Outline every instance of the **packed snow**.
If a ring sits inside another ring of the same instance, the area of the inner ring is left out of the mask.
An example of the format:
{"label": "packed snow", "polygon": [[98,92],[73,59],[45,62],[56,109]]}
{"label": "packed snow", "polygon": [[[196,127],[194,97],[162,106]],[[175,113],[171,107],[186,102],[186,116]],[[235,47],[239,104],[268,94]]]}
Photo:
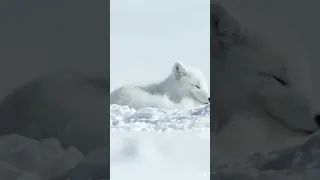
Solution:
{"label": "packed snow", "polygon": [[57,180],[74,179],[78,180],[97,179],[110,179],[109,174],[113,180],[131,179],[133,177],[140,180],[149,179],[188,179],[192,180],[197,179],[209,179],[210,163],[210,105],[205,107],[188,111],[176,110],[167,111],[153,108],[145,108],[137,110],[131,109],[126,106],[110,105],[110,125],[111,129],[110,147],[100,148],[85,156],[80,151],[74,147],[70,147],[66,149],[62,148],[58,140],[54,139],[46,139],[39,141],[14,134],[4,136],[0,136],[0,179],[11,180]]}
{"label": "packed snow", "polygon": [[260,179],[267,180],[271,179],[274,180],[298,180],[302,179],[315,180],[320,176],[320,149],[319,151],[320,143],[320,133],[317,133],[312,136],[305,142],[301,144],[290,146],[282,149],[276,150],[266,154],[258,153],[254,153],[244,160],[237,161],[232,164],[224,165],[217,166],[215,170],[212,173],[212,177],[221,180],[227,179],[230,180],[256,180]]}
{"label": "packed snow", "polygon": [[[212,179],[223,180],[240,180],[277,179],[282,180],[315,179],[320,176],[319,170],[320,166],[319,145],[320,134],[316,134],[311,137],[304,143],[291,146],[265,154],[259,153],[255,153],[249,156],[245,159],[238,160],[231,164],[226,165],[220,164],[215,164],[214,157],[219,155],[214,153],[213,148],[210,155],[210,123],[217,125],[217,119],[212,117],[210,121],[210,105],[202,108],[187,111],[179,110],[172,110],[168,111],[152,108],[145,108],[137,110],[125,106],[111,105],[110,108],[111,146],[110,151],[110,171],[111,179],[119,180],[133,178],[144,180],[145,179],[174,179],[188,179],[192,180],[203,179],[209,179],[211,174]],[[210,160],[211,158],[213,167],[210,173]]]}
{"label": "packed snow", "polygon": [[[56,180],[75,179],[80,180],[95,179],[107,179],[118,180],[137,179],[141,180],[148,179],[162,180],[166,179],[207,180],[211,177],[220,180],[233,180],[278,179],[284,180],[307,179],[317,179],[320,174],[319,133],[312,135],[305,143],[277,150],[267,154],[254,153],[244,160],[240,160],[226,166],[220,164],[210,171],[210,159],[214,160],[214,154],[212,150],[210,158],[210,123],[215,123],[215,119],[210,120],[210,105],[198,109],[188,110],[163,110],[152,108],[145,108],[137,110],[125,106],[111,105],[110,110],[110,147],[101,148],[84,157],[76,148],[72,147],[65,149],[61,148],[59,142],[54,139],[49,139],[38,141],[14,134],[0,137],[0,177],[7,180]],[[110,165],[109,162],[109,152],[110,154]]]}
{"label": "packed snow", "polygon": [[103,148],[95,150],[87,156],[84,157],[75,147],[70,147],[67,149],[63,149],[58,141],[54,139],[47,139],[39,141],[14,134],[3,136],[0,137],[0,179],[7,180],[64,180],[69,179],[84,180],[96,178],[101,179],[109,179],[109,148]]}
{"label": "packed snow", "polygon": [[40,142],[38,141],[14,134],[10,135],[2,136],[0,138],[0,175],[1,179],[10,180],[14,180],[18,179],[25,180],[32,180],[49,179],[53,177],[56,177],[67,172],[68,170],[73,168],[79,160],[83,159],[83,156],[76,148],[72,147],[66,150],[60,147],[60,143],[54,139],[47,139]]}
{"label": "packed snow", "polygon": [[190,110],[164,110],[153,108],[131,109],[127,106],[110,105],[110,125],[111,129],[110,148],[110,176],[112,180],[123,180],[132,179],[147,180],[152,179],[157,180],[161,180],[165,179],[170,180],[182,179],[191,180],[208,180],[210,177],[210,105],[198,109]]}

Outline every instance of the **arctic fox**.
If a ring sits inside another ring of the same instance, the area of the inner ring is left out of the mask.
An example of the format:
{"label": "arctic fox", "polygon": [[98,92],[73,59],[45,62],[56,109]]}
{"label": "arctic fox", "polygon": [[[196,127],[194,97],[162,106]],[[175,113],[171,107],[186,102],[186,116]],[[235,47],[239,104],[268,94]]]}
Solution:
{"label": "arctic fox", "polygon": [[82,152],[86,154],[97,148],[103,147],[107,145],[109,140],[108,120],[108,94],[110,87],[109,78],[106,76],[104,71],[91,73],[92,72],[68,70],[55,73],[26,84],[5,97],[1,102],[0,107],[0,135],[14,133],[39,140],[47,138],[54,138],[58,139],[63,147],[74,146]]}
{"label": "arctic fox", "polygon": [[[308,65],[309,61],[302,48],[298,46],[295,41],[291,42],[291,51],[286,53],[279,53],[279,49],[271,49],[275,46],[267,46],[258,42],[234,20],[223,7],[218,4],[213,4],[215,12],[211,16],[211,43],[216,46],[211,46],[212,79],[214,85],[211,89],[211,97],[216,107],[211,110],[217,119],[219,126],[214,141],[217,154],[221,161],[231,160],[237,157],[244,157],[249,154],[254,152],[269,151],[280,147],[302,142],[313,132],[319,129],[320,122],[319,109],[315,106],[312,67]],[[290,35],[288,34],[283,34],[284,37]],[[283,47],[290,42],[287,42]],[[291,55],[290,52],[295,54]]]}
{"label": "arctic fox", "polygon": [[188,68],[181,63],[177,62],[173,65],[172,73],[164,80],[160,82],[144,85],[125,85],[111,92],[110,97],[110,104],[127,105],[131,108],[138,109],[145,107],[153,107],[163,109],[176,109],[185,108],[187,109],[197,107],[209,103],[210,99],[205,77],[201,72],[196,69]]}

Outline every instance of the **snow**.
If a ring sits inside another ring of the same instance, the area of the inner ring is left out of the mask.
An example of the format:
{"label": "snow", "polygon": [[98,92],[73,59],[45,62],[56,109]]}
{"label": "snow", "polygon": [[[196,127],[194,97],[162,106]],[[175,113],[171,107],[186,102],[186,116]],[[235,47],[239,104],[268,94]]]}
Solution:
{"label": "snow", "polygon": [[202,108],[191,110],[164,110],[153,108],[131,109],[127,106],[110,105],[110,125],[111,129],[110,148],[110,174],[112,180],[125,180],[134,178],[141,180],[148,179],[161,180],[165,179],[172,180],[180,179],[193,180],[205,180],[210,179],[210,105]]}
{"label": "snow", "polygon": [[320,150],[320,133],[316,133],[303,143],[286,147],[266,154],[256,153],[226,166],[220,164],[214,167],[210,175],[210,159],[214,160],[214,152],[210,152],[210,123],[214,123],[214,119],[210,122],[210,105],[198,109],[188,110],[162,110],[154,108],[144,108],[139,110],[131,109],[126,106],[110,105],[110,147],[98,149],[84,157],[76,148],[72,147],[65,149],[61,148],[59,142],[53,138],[39,141],[13,134],[0,137],[0,178],[8,180],[56,180],[75,179],[80,180],[95,179],[108,179],[109,171],[112,180],[118,180],[137,179],[141,180],[150,179],[161,180],[165,179],[172,180],[182,179],[191,180],[207,180],[211,176],[215,179],[241,180],[272,179],[278,180],[317,179],[320,174]]}
{"label": "snow", "polygon": [[319,178],[320,172],[319,170],[320,166],[320,132],[313,135],[304,142],[297,144],[288,146],[272,151],[268,153],[259,153],[257,152],[250,155],[246,158],[237,160],[232,163],[227,164],[229,165],[220,164],[216,166],[212,173],[212,177],[217,179],[240,180],[256,180],[260,179],[267,180],[271,179],[274,180],[291,180],[306,179],[315,180]]}
{"label": "snow", "polygon": [[[76,148],[72,147],[65,149],[61,148],[59,142],[53,138],[39,141],[13,134],[0,137],[0,177],[7,180],[56,180],[75,179],[80,180],[95,179],[108,179],[109,171],[112,180],[121,180],[134,179],[145,180],[150,179],[161,180],[165,179],[172,180],[182,179],[191,180],[207,180],[211,175],[214,179],[243,180],[267,179],[284,180],[307,179],[317,179],[320,174],[320,150],[320,133],[316,133],[303,143],[277,150],[267,154],[255,153],[246,158],[225,166],[220,164],[215,167],[210,174],[210,159],[214,160],[214,152],[210,152],[210,123],[214,123],[214,119],[210,122],[210,105],[198,109],[188,110],[163,110],[154,108],[132,109],[126,106],[110,105],[110,147],[101,148],[84,157]],[[110,164],[108,162],[110,152]]]}
{"label": "snow", "polygon": [[[267,180],[271,179],[280,180],[317,179],[320,174],[319,167],[320,169],[320,153],[319,149],[320,145],[320,133],[315,134],[306,141],[301,144],[296,144],[268,153],[255,153],[244,159],[240,159],[228,165],[216,164],[213,157],[219,155],[214,153],[214,149],[210,151],[210,123],[215,123],[214,118],[210,121],[210,105],[202,108],[187,111],[181,110],[172,110],[168,111],[152,108],[144,108],[139,110],[131,109],[126,106],[110,105],[111,146],[110,151],[110,174],[112,180],[139,179],[139,180],[150,179],[161,180],[165,179],[174,180],[179,179],[196,180],[209,179],[211,174],[212,179],[225,180],[255,180],[260,179]],[[212,170],[210,175],[210,158],[215,166]]]}
{"label": "snow", "polygon": [[0,177],[7,180],[13,180],[17,179],[26,180],[37,180],[59,176],[75,166],[76,163],[84,157],[75,147],[71,147],[66,150],[61,148],[59,142],[54,139],[47,139],[40,141],[35,140],[14,134],[10,135],[0,136]]}
{"label": "snow", "polygon": [[116,180],[139,179],[139,180],[150,179],[160,180],[167,179],[206,180],[210,178],[209,174],[210,168],[210,105],[203,108],[188,111],[176,110],[167,111],[153,108],[145,108],[138,110],[131,109],[126,106],[110,105],[110,125],[111,129],[110,147],[101,148],[94,151],[87,156],[83,156],[75,147],[70,147],[66,149],[62,148],[56,139],[46,139],[39,141],[14,134],[2,136],[0,136],[0,175],[1,179],[12,180],[56,180],[75,179],[80,180],[95,179],[109,179],[109,167],[112,180]]}

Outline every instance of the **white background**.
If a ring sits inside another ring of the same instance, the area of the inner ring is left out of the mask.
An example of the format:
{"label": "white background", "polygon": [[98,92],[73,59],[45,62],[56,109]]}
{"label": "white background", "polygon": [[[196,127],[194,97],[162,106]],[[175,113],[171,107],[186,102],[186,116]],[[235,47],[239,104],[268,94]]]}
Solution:
{"label": "white background", "polygon": [[185,65],[199,68],[204,72],[209,82],[210,68],[210,0],[163,0],[159,1],[151,0],[111,0],[110,42],[110,53],[111,58],[110,67],[111,90],[128,83],[146,83],[165,78],[171,71],[173,63],[177,61],[183,62]]}

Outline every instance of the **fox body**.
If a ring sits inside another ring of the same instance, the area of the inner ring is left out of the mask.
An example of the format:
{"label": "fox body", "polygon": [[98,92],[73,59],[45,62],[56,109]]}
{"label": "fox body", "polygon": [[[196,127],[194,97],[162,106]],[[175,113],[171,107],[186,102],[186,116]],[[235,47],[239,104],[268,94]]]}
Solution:
{"label": "fox body", "polygon": [[105,77],[104,71],[100,74],[77,71],[61,71],[25,84],[24,86],[18,88],[4,98],[0,105],[0,135],[9,134],[14,133],[39,140],[49,138],[53,138],[58,139],[63,147],[74,146],[79,149],[82,153],[88,153],[97,148],[106,146],[109,140],[108,129],[108,93],[110,85],[108,77]]}
{"label": "fox body", "polygon": [[127,105],[132,108],[139,109],[145,107],[152,107],[164,109],[189,108],[193,108],[204,104],[208,104],[210,100],[209,93],[207,87],[206,80],[202,73],[199,70],[187,67],[181,63],[178,62],[173,65],[172,72],[169,76],[162,81],[157,83],[153,83],[145,85],[125,85],[111,92],[110,97],[110,104]]}

